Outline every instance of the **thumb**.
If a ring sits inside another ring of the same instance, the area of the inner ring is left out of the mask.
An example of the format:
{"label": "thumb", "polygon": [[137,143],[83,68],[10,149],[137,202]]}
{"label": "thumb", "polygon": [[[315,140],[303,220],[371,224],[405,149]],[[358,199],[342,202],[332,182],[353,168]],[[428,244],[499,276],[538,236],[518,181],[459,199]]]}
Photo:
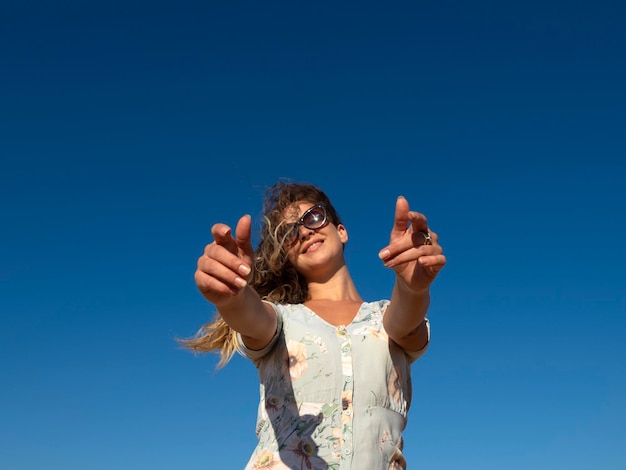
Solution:
{"label": "thumb", "polygon": [[237,224],[235,234],[238,251],[239,256],[252,268],[252,261],[254,257],[254,251],[251,240],[251,226],[252,224],[250,215],[244,215],[239,220]]}
{"label": "thumb", "polygon": [[409,203],[403,196],[399,196],[396,201],[394,219],[393,227],[392,228],[390,238],[392,242],[397,238],[405,234],[407,229],[409,225]]}

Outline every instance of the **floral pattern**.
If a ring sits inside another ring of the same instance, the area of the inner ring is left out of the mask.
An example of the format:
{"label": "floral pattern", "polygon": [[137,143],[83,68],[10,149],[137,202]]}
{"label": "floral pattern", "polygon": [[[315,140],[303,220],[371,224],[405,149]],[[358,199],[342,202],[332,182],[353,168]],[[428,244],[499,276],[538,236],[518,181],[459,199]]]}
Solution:
{"label": "floral pattern", "polygon": [[260,385],[260,398],[256,430],[259,442],[247,465],[245,470],[288,469],[327,470],[360,469],[405,469],[406,465],[402,451],[402,435],[411,399],[410,364],[425,352],[406,352],[389,340],[381,322],[389,301],[382,300],[377,302],[363,303],[351,324],[337,327],[326,322],[305,306],[273,304],[279,323],[279,330],[271,344],[261,351],[248,350],[239,337],[239,352],[254,361],[259,373]]}

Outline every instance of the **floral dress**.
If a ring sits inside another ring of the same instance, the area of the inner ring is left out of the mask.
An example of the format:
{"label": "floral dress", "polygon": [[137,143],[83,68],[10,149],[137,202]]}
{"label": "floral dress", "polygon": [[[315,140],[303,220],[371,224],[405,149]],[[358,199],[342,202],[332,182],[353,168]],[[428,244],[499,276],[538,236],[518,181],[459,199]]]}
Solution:
{"label": "floral dress", "polygon": [[304,469],[359,470],[406,469],[406,463],[402,453],[402,432],[405,427],[411,396],[410,364],[426,351],[406,352],[388,338],[381,320],[390,301],[363,303],[350,325],[338,327],[328,323],[303,304],[272,304],[277,313],[278,323],[277,333],[271,343],[262,350],[247,349],[239,336],[238,352],[254,361],[260,378],[260,400],[256,430],[259,442],[245,469],[250,470],[283,470]]}

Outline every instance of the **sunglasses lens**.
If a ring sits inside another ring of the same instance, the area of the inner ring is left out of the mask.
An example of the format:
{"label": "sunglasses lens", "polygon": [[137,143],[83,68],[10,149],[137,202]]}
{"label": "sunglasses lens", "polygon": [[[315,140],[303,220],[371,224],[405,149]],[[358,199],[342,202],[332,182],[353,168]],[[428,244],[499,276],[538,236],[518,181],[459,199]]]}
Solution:
{"label": "sunglasses lens", "polygon": [[286,228],[286,232],[284,238],[285,243],[289,245],[293,244],[293,242],[297,239],[299,231],[299,227],[298,224],[289,224]]}
{"label": "sunglasses lens", "polygon": [[326,217],[324,210],[320,207],[315,207],[308,211],[304,216],[302,221],[304,226],[310,229],[315,229],[320,227],[324,224]]}

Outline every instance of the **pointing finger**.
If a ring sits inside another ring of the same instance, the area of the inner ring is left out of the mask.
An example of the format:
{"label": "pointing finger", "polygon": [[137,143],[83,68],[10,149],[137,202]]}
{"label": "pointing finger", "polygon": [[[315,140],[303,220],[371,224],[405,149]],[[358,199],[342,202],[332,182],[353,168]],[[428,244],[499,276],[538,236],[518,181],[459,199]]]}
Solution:
{"label": "pointing finger", "polygon": [[211,231],[213,237],[216,243],[217,244],[225,248],[230,252],[237,255],[237,245],[235,241],[232,236],[231,229],[229,226],[221,223],[219,223],[212,226]]}

